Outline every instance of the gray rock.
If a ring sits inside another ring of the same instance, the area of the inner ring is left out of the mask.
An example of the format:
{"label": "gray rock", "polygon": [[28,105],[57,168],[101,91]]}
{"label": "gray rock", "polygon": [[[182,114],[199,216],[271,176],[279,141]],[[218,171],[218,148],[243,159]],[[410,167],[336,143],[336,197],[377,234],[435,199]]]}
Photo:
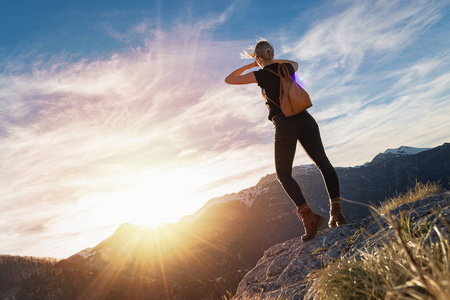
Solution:
{"label": "gray rock", "polygon": [[[274,246],[265,251],[263,256],[252,270],[245,275],[238,287],[236,295],[232,298],[233,300],[244,299],[302,299],[307,290],[304,280],[310,271],[319,269],[328,261],[346,256],[358,256],[358,250],[370,247],[375,247],[389,239],[394,238],[394,232],[382,217],[369,217],[332,229],[326,229],[320,232],[318,236],[304,244],[299,237]],[[403,205],[391,211],[391,215],[398,215],[402,212],[415,211],[411,215],[412,226],[419,226],[425,222],[431,222],[435,229],[428,234],[427,238],[431,241],[438,239],[438,233],[448,236],[450,231],[448,224],[450,220],[450,191],[445,191],[412,203]]]}

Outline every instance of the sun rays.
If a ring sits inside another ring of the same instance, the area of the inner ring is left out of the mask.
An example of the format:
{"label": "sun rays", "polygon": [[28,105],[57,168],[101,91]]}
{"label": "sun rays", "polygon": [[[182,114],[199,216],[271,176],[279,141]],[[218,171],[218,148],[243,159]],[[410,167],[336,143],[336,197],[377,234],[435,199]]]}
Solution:
{"label": "sun rays", "polygon": [[[173,283],[181,279],[178,277],[189,275],[188,280],[215,280],[218,275],[212,266],[218,262],[212,262],[217,258],[215,253],[220,253],[226,257],[232,258],[235,254],[227,251],[224,245],[214,243],[210,238],[214,233],[214,227],[207,228],[206,224],[192,224],[168,224],[150,229],[128,224],[122,225],[115,234],[94,248],[90,250],[91,255],[85,267],[92,268],[99,267],[98,272],[87,289],[83,293],[83,297],[113,294],[125,279],[128,285],[127,294],[134,295],[147,292],[152,289],[152,284],[155,283],[155,294],[163,292],[164,299],[171,299],[173,295]],[[138,290],[140,285],[143,291]],[[157,289],[163,287],[164,291]]]}

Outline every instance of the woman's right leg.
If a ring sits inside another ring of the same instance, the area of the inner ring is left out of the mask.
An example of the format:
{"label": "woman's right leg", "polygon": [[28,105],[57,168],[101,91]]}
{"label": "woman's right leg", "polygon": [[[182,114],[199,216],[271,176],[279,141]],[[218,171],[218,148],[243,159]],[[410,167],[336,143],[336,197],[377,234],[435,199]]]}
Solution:
{"label": "woman's right leg", "polygon": [[306,202],[300,187],[292,176],[292,167],[296,149],[297,141],[297,125],[294,119],[286,119],[283,115],[275,123],[275,161],[277,176],[277,178],[292,201],[296,204],[297,208],[295,211],[297,215],[303,223],[305,234],[301,236],[302,241],[307,241],[313,238],[317,235],[318,230],[325,220],[325,218],[314,213],[310,208]]}
{"label": "woman's right leg", "polygon": [[307,153],[316,164],[322,174],[329,195],[330,203],[330,213],[329,226],[330,228],[346,224],[347,222],[342,212],[340,200],[340,193],[338,177],[334,168],[329,161],[324,149],[321,139],[318,125],[317,124],[313,117],[308,114],[304,116],[302,130],[299,137],[300,142]]}

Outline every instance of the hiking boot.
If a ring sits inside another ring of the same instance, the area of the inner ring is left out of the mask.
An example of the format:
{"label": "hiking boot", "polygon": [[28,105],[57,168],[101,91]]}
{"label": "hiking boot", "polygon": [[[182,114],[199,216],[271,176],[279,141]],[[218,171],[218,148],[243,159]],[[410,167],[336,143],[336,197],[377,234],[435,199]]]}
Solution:
{"label": "hiking boot", "polygon": [[328,224],[329,227],[332,228],[345,224],[347,224],[347,220],[345,218],[342,212],[340,199],[341,198],[337,197],[336,198],[332,198],[330,201],[330,218]]}
{"label": "hiking boot", "polygon": [[318,229],[325,223],[325,218],[321,216],[314,213],[309,207],[306,203],[297,208],[295,212],[302,222],[305,230],[305,234],[301,236],[301,240],[305,242],[313,238],[317,235]]}

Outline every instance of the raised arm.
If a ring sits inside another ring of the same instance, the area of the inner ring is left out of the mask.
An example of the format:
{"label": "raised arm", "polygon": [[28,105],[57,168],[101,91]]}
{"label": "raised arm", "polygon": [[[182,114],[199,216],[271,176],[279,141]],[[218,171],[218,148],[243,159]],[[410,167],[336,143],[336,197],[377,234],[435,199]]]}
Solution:
{"label": "raised arm", "polygon": [[273,61],[281,64],[282,63],[289,63],[293,66],[295,73],[298,69],[298,63],[290,60],[275,60]]}
{"label": "raised arm", "polygon": [[244,66],[234,71],[224,79],[227,84],[237,85],[244,84],[257,83],[256,78],[253,72],[248,73],[243,75],[241,75],[244,71],[258,66],[259,65],[255,62],[252,63]]}

